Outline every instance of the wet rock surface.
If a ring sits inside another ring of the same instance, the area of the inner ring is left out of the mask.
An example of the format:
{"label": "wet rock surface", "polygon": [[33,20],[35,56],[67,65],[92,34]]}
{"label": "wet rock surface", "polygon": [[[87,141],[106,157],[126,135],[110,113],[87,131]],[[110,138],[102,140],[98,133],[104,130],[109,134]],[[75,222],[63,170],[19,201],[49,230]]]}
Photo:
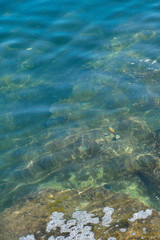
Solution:
{"label": "wet rock surface", "polygon": [[[38,240],[43,239],[82,239],[75,236],[80,236],[84,239],[99,240],[114,239],[118,240],[127,239],[160,239],[160,216],[158,212],[148,206],[133,198],[130,198],[129,195],[122,193],[115,193],[105,189],[104,187],[98,187],[96,188],[88,188],[83,191],[73,190],[57,191],[59,190],[44,190],[28,196],[28,197],[11,208],[6,210],[0,214],[0,239],[3,240],[34,239]],[[77,235],[74,235],[76,230]]]}

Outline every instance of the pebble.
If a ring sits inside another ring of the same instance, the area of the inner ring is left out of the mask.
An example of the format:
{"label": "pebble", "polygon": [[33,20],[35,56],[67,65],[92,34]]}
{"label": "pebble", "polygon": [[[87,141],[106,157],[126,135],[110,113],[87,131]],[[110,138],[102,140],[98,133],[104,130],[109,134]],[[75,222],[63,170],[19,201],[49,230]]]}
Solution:
{"label": "pebble", "polygon": [[145,59],[144,62],[148,63],[151,59]]}
{"label": "pebble", "polygon": [[120,139],[120,135],[117,135],[115,136],[117,141],[118,140]]}
{"label": "pebble", "polygon": [[154,64],[158,61],[155,60],[151,63]]}
{"label": "pebble", "polygon": [[112,133],[114,133],[115,132],[113,128],[109,127],[108,130]]}

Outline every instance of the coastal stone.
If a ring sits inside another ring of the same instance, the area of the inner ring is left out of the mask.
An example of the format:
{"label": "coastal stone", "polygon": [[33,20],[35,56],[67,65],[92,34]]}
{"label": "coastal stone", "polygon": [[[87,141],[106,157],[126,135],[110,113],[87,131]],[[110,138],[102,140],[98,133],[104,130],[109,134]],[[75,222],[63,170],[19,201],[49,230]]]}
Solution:
{"label": "coastal stone", "polygon": [[107,190],[103,187],[94,187],[79,191],[74,189],[62,191],[54,190],[45,190],[29,195],[28,197],[11,208],[6,210],[0,214],[0,239],[3,240],[9,239],[16,240],[42,240],[72,240],[76,239],[81,240],[99,240],[114,239],[118,240],[125,239],[127,240],[134,239],[134,233],[136,233],[136,239],[141,239],[142,236],[145,239],[149,239],[153,237],[158,240],[160,237],[160,217],[159,213],[133,198],[130,198],[129,195],[121,193],[117,193]]}

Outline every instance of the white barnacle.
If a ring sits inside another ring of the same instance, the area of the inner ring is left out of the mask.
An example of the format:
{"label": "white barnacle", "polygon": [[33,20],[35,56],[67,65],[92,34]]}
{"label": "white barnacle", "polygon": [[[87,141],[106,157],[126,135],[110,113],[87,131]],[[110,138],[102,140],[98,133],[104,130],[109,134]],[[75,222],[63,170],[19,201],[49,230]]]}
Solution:
{"label": "white barnacle", "polygon": [[130,219],[129,220],[129,221],[134,222],[138,219],[145,219],[152,214],[152,209],[147,209],[144,211],[142,210],[136,213],[134,213],[132,218]]}
{"label": "white barnacle", "polygon": [[102,225],[108,227],[110,226],[110,224],[112,221],[113,220],[112,217],[111,217],[114,211],[114,209],[109,207],[105,207],[103,210],[103,211],[105,214],[102,218]]}
{"label": "white barnacle", "polygon": [[51,216],[50,217],[52,220],[48,223],[46,228],[46,232],[50,232],[52,230],[56,230],[57,227],[60,227],[65,224],[65,220],[67,219],[63,219],[64,214],[60,212],[53,212]]}
{"label": "white barnacle", "polygon": [[126,232],[126,228],[122,228],[121,227],[120,232]]}
{"label": "white barnacle", "polygon": [[34,236],[35,235],[28,235],[25,237],[20,237],[19,240],[36,240]]}
{"label": "white barnacle", "polygon": [[85,225],[89,223],[95,224],[99,223],[99,218],[95,217],[97,218],[93,218],[94,214],[90,214],[85,211],[75,211],[77,212],[73,212],[72,217],[76,219],[78,224],[82,224]]}

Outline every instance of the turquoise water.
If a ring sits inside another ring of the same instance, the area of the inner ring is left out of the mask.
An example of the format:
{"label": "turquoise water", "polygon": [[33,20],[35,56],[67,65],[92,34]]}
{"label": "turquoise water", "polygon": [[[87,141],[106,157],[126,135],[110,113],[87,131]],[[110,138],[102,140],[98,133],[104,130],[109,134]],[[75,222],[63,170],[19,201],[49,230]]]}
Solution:
{"label": "turquoise water", "polygon": [[[159,44],[160,4],[157,0],[136,1],[106,1],[102,0],[86,1],[40,1],[34,0],[30,1],[16,0],[14,1],[0,1],[1,10],[0,19],[0,138],[0,210],[5,209],[32,192],[44,188],[56,188],[60,189],[75,188],[85,188],[95,185],[104,185],[107,189],[126,192],[148,204],[158,208],[159,191],[157,187],[159,178],[159,154],[156,134],[159,134],[160,122],[159,78],[160,74],[160,51]],[[152,181],[150,176],[155,173],[155,176]]]}

